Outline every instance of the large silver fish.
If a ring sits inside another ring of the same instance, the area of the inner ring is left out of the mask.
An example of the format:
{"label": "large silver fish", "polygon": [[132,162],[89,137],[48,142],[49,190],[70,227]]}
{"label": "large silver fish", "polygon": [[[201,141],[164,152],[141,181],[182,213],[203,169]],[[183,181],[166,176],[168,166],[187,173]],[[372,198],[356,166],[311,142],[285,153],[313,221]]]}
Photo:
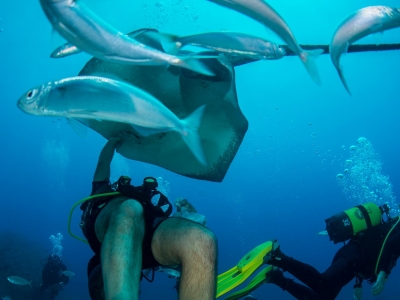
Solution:
{"label": "large silver fish", "polygon": [[233,32],[210,32],[181,37],[164,33],[152,32],[149,35],[159,39],[161,42],[165,51],[171,54],[176,54],[179,50],[181,48],[187,45],[191,45],[210,49],[219,52],[248,57],[254,59],[269,59],[267,60],[279,59],[286,55],[286,51],[277,44],[271,42],[258,37],[243,33]]}
{"label": "large silver fish", "polygon": [[284,20],[272,7],[262,0],[207,0],[237,11],[259,22],[269,28],[274,32],[287,44],[290,49],[298,55],[311,77],[319,86],[321,84],[317,68],[315,62],[316,57],[321,54],[324,50],[318,50],[306,51],[301,48],[297,42],[291,30]]}
{"label": "large silver fish", "polygon": [[35,115],[59,117],[103,120],[130,124],[135,131],[143,136],[172,131],[178,132],[199,162],[205,165],[207,164],[198,132],[205,106],[201,106],[186,118],[181,120],[157,99],[148,93],[138,88],[124,82],[96,76],[79,76],[46,83],[30,90],[21,97],[17,104],[20,109],[29,114]]}
{"label": "large silver fish", "polygon": [[10,276],[6,278],[8,279],[7,280],[12,283],[18,285],[30,285],[32,287],[31,283],[33,282],[31,280],[30,282],[20,277],[16,276]]}
{"label": "large silver fish", "polygon": [[[83,52],[74,45],[68,42],[58,47],[51,53],[50,57],[53,58],[62,58]],[[134,38],[139,35],[143,34],[147,32],[158,32],[157,30],[148,28],[141,28],[143,29],[136,30],[127,34],[130,38]]]}
{"label": "large silver fish", "polygon": [[372,33],[382,32],[386,30],[395,28],[400,26],[400,9],[383,6],[369,6],[359,10],[345,18],[345,20],[341,22],[332,39],[330,46],[330,51],[331,59],[347,92],[352,95],[344,77],[342,68],[340,62],[341,55],[346,52],[349,46],[356,41]]}
{"label": "large silver fish", "polygon": [[88,53],[98,58],[112,62],[131,64],[164,65],[174,65],[189,69],[210,76],[214,75],[207,67],[196,58],[190,57],[184,59],[164,53],[140,43],[114,28],[102,20],[78,0],[40,0],[41,5],[47,17],[55,29],[69,42],[79,49]]}

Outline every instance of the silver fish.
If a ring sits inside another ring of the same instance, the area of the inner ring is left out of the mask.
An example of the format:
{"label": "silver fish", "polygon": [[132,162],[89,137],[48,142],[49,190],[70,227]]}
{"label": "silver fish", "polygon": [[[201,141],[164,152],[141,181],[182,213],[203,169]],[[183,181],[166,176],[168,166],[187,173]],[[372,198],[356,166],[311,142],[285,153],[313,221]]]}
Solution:
{"label": "silver fish", "polygon": [[[58,47],[51,53],[50,57],[53,58],[61,58],[72,55],[80,53],[82,51],[72,44],[68,42]],[[158,32],[156,30],[148,28],[144,28],[142,29],[136,30],[132,32],[127,34],[130,38],[134,38],[138,35],[148,32],[153,32],[151,31]]]}
{"label": "silver fish", "polygon": [[107,78],[92,76],[78,76],[46,83],[30,90],[21,97],[17,104],[20,109],[29,114],[36,115],[58,117],[104,120],[130,124],[141,136],[147,136],[152,134],[173,131],[178,132],[199,162],[205,165],[207,164],[200,138],[197,131],[200,125],[205,106],[201,106],[186,118],[181,120],[159,101],[150,94],[132,85],[119,81]]}
{"label": "silver fish", "polygon": [[170,278],[180,278],[181,274],[181,272],[177,270],[171,268],[167,268],[163,267],[160,266],[157,270],[157,271],[162,272],[164,272],[168,274]]}
{"label": "silver fish", "polygon": [[81,52],[83,52],[75,46],[68,42],[56,48],[50,55],[51,58],[61,58],[72,55],[80,53]]}
{"label": "silver fish", "polygon": [[211,32],[179,37],[178,36],[162,33],[152,32],[150,35],[160,40],[166,52],[172,54],[176,54],[179,50],[181,48],[187,45],[191,45],[211,49],[218,52],[226,53],[248,57],[254,59],[266,59],[270,60],[275,59],[279,59],[286,55],[286,51],[276,44],[258,37],[243,33],[233,32]]}
{"label": "silver fish", "polygon": [[298,55],[311,77],[319,86],[321,84],[317,68],[314,60],[324,51],[317,49],[319,50],[306,51],[301,48],[297,42],[291,30],[282,17],[269,5],[265,2],[261,0],[207,0],[220,5],[237,11],[259,22],[267,27],[277,34],[288,46],[292,51]]}
{"label": "silver fish", "polygon": [[88,53],[100,59],[112,62],[131,64],[160,65],[171,65],[183,67],[199,73],[211,76],[214,75],[205,65],[196,58],[188,57],[184,59],[164,53],[140,43],[106,23],[85,6],[80,0],[40,0],[41,5],[47,17],[53,26],[54,29],[70,43],[79,49]]}
{"label": "silver fish", "polygon": [[75,273],[71,271],[67,270],[66,270],[62,272],[62,274],[70,278],[76,275],[75,274]]}
{"label": "silver fish", "polygon": [[370,34],[380,32],[398,27],[400,27],[400,9],[383,6],[369,6],[359,10],[345,18],[345,20],[341,22],[332,39],[330,46],[330,51],[331,59],[347,92],[352,95],[344,77],[342,68],[340,64],[340,59],[342,54],[347,52],[349,46],[356,41]]}
{"label": "silver fish", "polygon": [[30,285],[32,287],[31,283],[33,282],[31,280],[30,282],[20,277],[16,276],[9,276],[11,277],[7,277],[7,280],[12,283],[18,285]]}

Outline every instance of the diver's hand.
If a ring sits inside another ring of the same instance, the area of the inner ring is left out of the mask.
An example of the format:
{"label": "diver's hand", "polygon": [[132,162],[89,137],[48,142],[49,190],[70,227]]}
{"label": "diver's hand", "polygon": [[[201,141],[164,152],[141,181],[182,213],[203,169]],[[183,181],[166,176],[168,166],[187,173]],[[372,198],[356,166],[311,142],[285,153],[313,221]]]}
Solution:
{"label": "diver's hand", "polygon": [[383,291],[385,283],[387,278],[387,274],[383,271],[380,271],[380,272],[375,283],[373,284],[372,289],[372,293],[374,296],[379,295]]}
{"label": "diver's hand", "polygon": [[353,296],[355,300],[361,300],[362,298],[362,287],[355,287],[353,290]]}

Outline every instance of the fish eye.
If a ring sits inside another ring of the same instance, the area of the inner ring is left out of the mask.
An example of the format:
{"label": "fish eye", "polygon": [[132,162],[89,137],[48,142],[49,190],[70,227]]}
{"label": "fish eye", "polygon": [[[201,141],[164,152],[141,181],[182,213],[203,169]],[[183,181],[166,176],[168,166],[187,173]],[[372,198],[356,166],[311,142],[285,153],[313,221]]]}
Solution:
{"label": "fish eye", "polygon": [[38,92],[38,90],[37,89],[33,89],[29,91],[28,91],[26,95],[26,100],[29,101],[33,100],[37,94]]}

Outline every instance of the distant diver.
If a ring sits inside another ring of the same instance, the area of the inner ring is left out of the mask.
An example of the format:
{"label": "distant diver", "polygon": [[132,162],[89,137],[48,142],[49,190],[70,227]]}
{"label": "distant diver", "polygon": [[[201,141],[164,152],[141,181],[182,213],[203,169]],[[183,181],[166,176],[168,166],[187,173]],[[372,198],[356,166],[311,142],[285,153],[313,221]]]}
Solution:
{"label": "distant diver", "polygon": [[[361,288],[363,280],[373,283],[372,288],[372,294],[376,296],[382,293],[386,281],[400,254],[400,217],[390,217],[389,208],[385,205],[379,207],[373,203],[367,203],[355,207],[344,212],[337,214],[326,220],[327,226],[327,234],[334,243],[342,242],[349,240],[344,246],[339,249],[333,259],[331,266],[325,271],[321,273],[311,266],[286,255],[282,251],[277,241],[269,241],[255,248],[250,252],[232,269],[218,276],[217,291],[217,296],[223,295],[240,284],[264,264],[268,265],[243,289],[228,296],[225,300],[234,300],[245,296],[265,283],[271,283],[277,285],[297,299],[320,300],[332,300],[336,298],[343,287],[355,277],[354,292],[354,299],[361,300],[362,294]],[[304,285],[284,276],[282,272],[288,272],[301,281]],[[384,214],[388,215],[387,220],[382,222]]]}

